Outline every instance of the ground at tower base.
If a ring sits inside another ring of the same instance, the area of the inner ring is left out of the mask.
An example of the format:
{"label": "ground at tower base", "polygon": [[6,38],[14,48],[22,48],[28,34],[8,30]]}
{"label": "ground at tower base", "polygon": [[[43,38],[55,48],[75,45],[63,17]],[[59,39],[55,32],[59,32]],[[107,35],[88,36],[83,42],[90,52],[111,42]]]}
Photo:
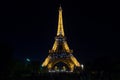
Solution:
{"label": "ground at tower base", "polygon": [[37,74],[39,73],[24,74],[25,73],[19,74],[15,74],[11,76],[7,77],[4,77],[3,80],[7,80],[5,79],[10,80],[119,80],[120,78],[119,77],[120,73],[118,72],[112,72],[98,71],[89,71],[91,72],[84,71],[86,72],[76,73],[41,73]]}
{"label": "ground at tower base", "polygon": [[[103,58],[103,60],[93,60],[96,62],[86,63],[85,63],[84,67],[85,66],[84,70],[83,70],[79,72],[44,72],[42,68],[39,63],[40,63],[39,61],[35,61],[30,63],[27,63],[27,64],[22,62],[18,60],[11,60],[11,62],[9,58],[9,63],[11,64],[4,63],[3,66],[5,67],[1,68],[0,76],[1,78],[0,80],[120,80],[120,65],[117,63],[113,62],[109,62]],[[105,62],[106,64],[103,63]],[[113,64],[115,65],[110,65]]]}

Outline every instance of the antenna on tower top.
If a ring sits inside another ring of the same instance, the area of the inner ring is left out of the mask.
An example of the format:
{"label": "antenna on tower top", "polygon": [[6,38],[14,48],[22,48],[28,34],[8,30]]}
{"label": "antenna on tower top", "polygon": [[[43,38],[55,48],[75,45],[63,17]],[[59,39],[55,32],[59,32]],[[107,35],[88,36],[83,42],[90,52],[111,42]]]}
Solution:
{"label": "antenna on tower top", "polygon": [[60,10],[62,10],[61,3],[59,9]]}

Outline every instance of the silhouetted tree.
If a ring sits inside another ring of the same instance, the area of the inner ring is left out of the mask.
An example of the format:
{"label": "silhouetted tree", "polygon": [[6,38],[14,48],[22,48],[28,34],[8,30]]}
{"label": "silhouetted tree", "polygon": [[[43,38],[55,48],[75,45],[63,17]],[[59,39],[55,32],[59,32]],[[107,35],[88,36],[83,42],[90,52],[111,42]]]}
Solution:
{"label": "silhouetted tree", "polygon": [[11,67],[12,58],[13,48],[7,44],[3,43],[0,43],[0,65],[1,63],[0,68],[0,76],[4,78],[8,77],[9,73],[10,75],[10,70],[12,66]]}
{"label": "silhouetted tree", "polygon": [[38,61],[34,61],[30,64],[32,65],[32,69],[33,73],[39,73],[40,71],[40,62]]}

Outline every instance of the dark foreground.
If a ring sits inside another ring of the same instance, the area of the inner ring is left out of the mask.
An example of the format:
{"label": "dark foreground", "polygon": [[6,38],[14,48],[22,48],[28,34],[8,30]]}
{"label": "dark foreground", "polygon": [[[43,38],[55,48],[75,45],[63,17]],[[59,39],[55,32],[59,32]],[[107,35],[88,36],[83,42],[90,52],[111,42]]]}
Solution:
{"label": "dark foreground", "polygon": [[20,74],[22,75],[18,74],[15,74],[8,77],[3,77],[3,79],[1,80],[6,80],[4,79],[11,80],[120,80],[120,73],[118,72],[111,72],[113,73],[107,72],[102,72],[104,71],[101,72],[97,73],[99,72],[95,72],[87,73],[89,72],[85,73],[87,72],[77,73],[44,73],[34,74],[36,73],[32,74],[34,73],[30,74]]}

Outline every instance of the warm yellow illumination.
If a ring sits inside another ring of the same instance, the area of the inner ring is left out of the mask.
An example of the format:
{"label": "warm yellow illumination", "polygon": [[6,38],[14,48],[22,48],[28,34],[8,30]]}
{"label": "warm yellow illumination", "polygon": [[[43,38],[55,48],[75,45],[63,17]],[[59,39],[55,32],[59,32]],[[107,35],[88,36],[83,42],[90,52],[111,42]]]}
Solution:
{"label": "warm yellow illumination", "polygon": [[52,50],[55,51],[57,47],[57,42],[56,40],[53,46]]}
{"label": "warm yellow illumination", "polygon": [[63,25],[62,12],[62,8],[60,6],[59,11],[58,25],[57,36],[60,35],[64,36],[64,32]]}
{"label": "warm yellow illumination", "polygon": [[48,64],[48,68],[49,70],[53,67],[52,66],[51,64]]}
{"label": "warm yellow illumination", "polygon": [[63,71],[66,71],[66,67],[64,65],[63,67]]}
{"label": "warm yellow illumination", "polygon": [[48,56],[45,60],[42,65],[42,67],[47,66],[47,65],[49,62],[51,58]]}
{"label": "warm yellow illumination", "polygon": [[51,62],[49,62],[48,66],[47,66],[50,71],[53,66],[53,63]]}
{"label": "warm yellow illumination", "polygon": [[66,41],[64,43],[64,47],[67,52],[70,52],[70,50]]}
{"label": "warm yellow illumination", "polygon": [[56,72],[58,69],[58,67],[56,65],[55,68]]}
{"label": "warm yellow illumination", "polygon": [[[66,41],[64,41],[63,44],[64,49],[69,53],[70,53],[70,50],[68,45]],[[55,41],[53,46],[52,49],[54,51],[57,49],[58,43],[59,42]]]}
{"label": "warm yellow illumination", "polygon": [[[59,62],[63,62],[63,63],[67,64],[67,65],[69,68],[71,72],[73,72],[75,67],[80,67],[81,66],[82,67],[78,61],[77,60],[72,54],[73,51],[70,49],[68,45],[65,37],[63,25],[62,13],[62,9],[60,6],[59,10],[59,14],[58,23],[57,35],[55,39],[55,41],[51,50],[49,50],[50,55],[49,53],[49,55],[45,60],[42,65],[43,67],[47,67],[50,72],[53,68],[53,66],[55,70],[59,70],[55,64]],[[66,69],[66,68],[64,65],[62,69],[63,69],[64,72]],[[70,55],[66,55],[68,52],[69,54]],[[63,54],[64,53],[65,53],[65,55]],[[62,54],[60,54],[61,52]]]}
{"label": "warm yellow illumination", "polygon": [[73,72],[74,68],[74,64],[72,63],[68,63],[70,64],[70,68],[71,70],[69,71]]}
{"label": "warm yellow illumination", "polygon": [[[57,36],[62,35],[64,38],[64,31],[63,24],[62,13],[62,9],[60,5],[59,12],[58,25]],[[70,50],[66,41],[64,41],[63,44],[64,49],[69,53],[70,53]],[[52,51],[55,51],[57,48],[58,44],[57,39],[56,39],[52,48]]]}
{"label": "warm yellow illumination", "polygon": [[72,56],[70,57],[73,62],[76,66],[80,67],[80,63],[78,62],[74,56]]}

